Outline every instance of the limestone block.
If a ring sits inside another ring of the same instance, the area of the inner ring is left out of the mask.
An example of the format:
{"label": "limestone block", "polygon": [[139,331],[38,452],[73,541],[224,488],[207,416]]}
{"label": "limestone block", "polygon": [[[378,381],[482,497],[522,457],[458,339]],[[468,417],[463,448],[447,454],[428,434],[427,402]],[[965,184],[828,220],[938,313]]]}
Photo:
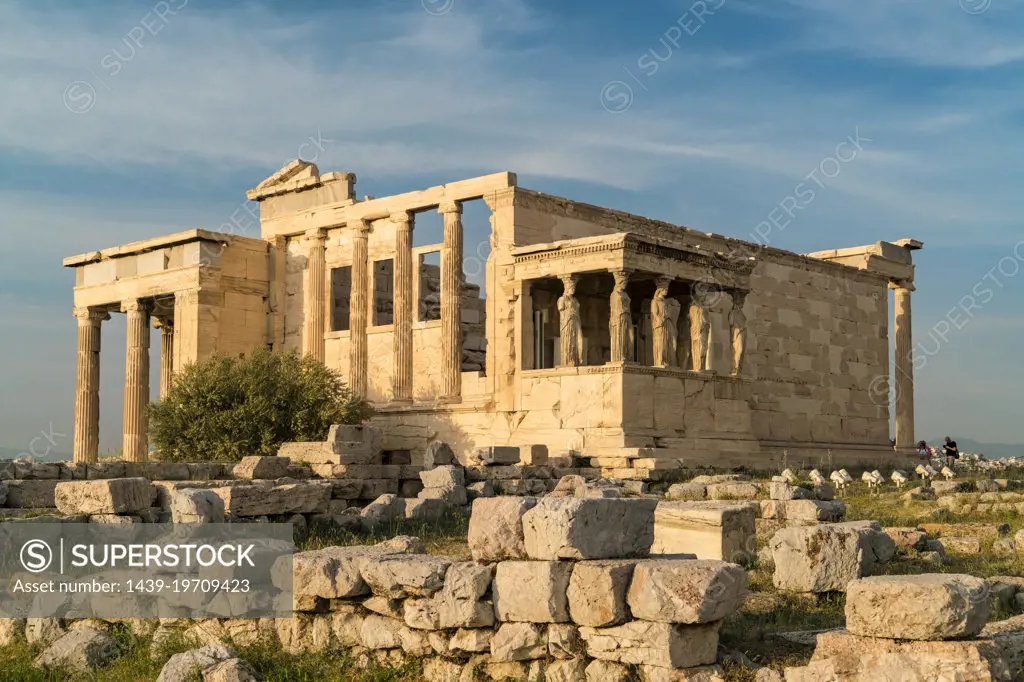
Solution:
{"label": "limestone block", "polygon": [[8,489],[6,507],[26,509],[49,508],[55,507],[55,491],[58,480],[10,480],[6,482]]}
{"label": "limestone block", "polygon": [[226,515],[236,517],[248,517],[269,515],[322,513],[326,511],[332,490],[332,484],[325,482],[313,481],[275,486],[270,488],[252,485],[232,486],[212,489],[224,502]]}
{"label": "limestone block", "polygon": [[618,626],[607,628],[580,627],[580,633],[587,645],[588,655],[597,659],[635,665],[646,664],[669,668],[685,668],[713,664],[717,659],[718,636],[718,624],[700,625],[677,625],[639,620],[634,620]]}
{"label": "limestone block", "polygon": [[714,483],[707,486],[707,494],[710,499],[715,500],[752,500],[756,498],[760,489],[757,484],[748,482],[723,482],[721,483]]}
{"label": "limestone block", "polygon": [[404,619],[405,612],[404,607],[405,601],[401,599],[393,599],[375,595],[364,600],[361,605],[365,609],[377,614],[392,618],[400,619]]}
{"label": "limestone block", "polygon": [[1019,632],[979,640],[957,641],[901,641],[883,638],[861,637],[841,630],[819,634],[815,651],[808,667],[786,668],[786,682],[835,682],[851,680],[911,680],[915,681],[964,680],[993,681],[1014,679],[1023,642]]}
{"label": "limestone block", "polygon": [[444,517],[448,510],[448,507],[443,500],[437,499],[407,499],[404,505],[405,518],[414,520],[431,521],[435,521]]}
{"label": "limestone block", "polygon": [[460,682],[463,666],[461,663],[440,658],[431,658],[423,661],[423,679],[427,682]]}
{"label": "limestone block", "polygon": [[434,598],[440,627],[444,629],[459,628],[488,628],[493,626],[496,621],[494,606],[491,602],[480,600],[458,599],[442,593]]}
{"label": "limestone block", "polygon": [[352,612],[336,612],[331,615],[331,628],[335,641],[342,646],[351,647],[362,646],[361,630],[364,616],[358,613]]}
{"label": "limestone block", "polygon": [[773,582],[778,589],[815,593],[846,590],[846,585],[860,577],[863,561],[863,546],[858,533],[854,530],[826,525],[813,526],[796,526],[781,529],[769,540],[775,567]]}
{"label": "limestone block", "polygon": [[233,467],[233,477],[240,479],[277,479],[286,476],[291,462],[288,457],[273,457],[247,456],[242,458],[240,462]]}
{"label": "limestone block", "polygon": [[393,494],[383,494],[361,510],[360,515],[369,527],[381,523],[386,523],[401,519],[406,517],[407,501]]}
{"label": "limestone block", "polygon": [[156,493],[151,483],[144,478],[123,478],[102,480],[61,482],[57,484],[54,495],[55,505],[63,514],[119,514],[136,512],[150,507],[154,501]]}
{"label": "limestone block", "polygon": [[472,501],[478,498],[489,498],[495,496],[495,492],[491,482],[487,481],[473,482],[467,486],[467,495],[468,501]]}
{"label": "limestone block", "polygon": [[785,502],[785,519],[790,522],[810,524],[825,523],[841,521],[846,512],[845,504],[840,500],[829,501],[809,500],[793,500]]}
{"label": "limestone block", "polygon": [[886,563],[894,557],[896,549],[895,543],[886,533],[882,532],[880,524],[876,521],[863,520],[851,522],[831,524],[835,527],[848,528],[855,531],[859,534],[862,546],[864,563],[861,570],[861,575],[866,575],[872,566],[876,563]]}
{"label": "limestone block", "polygon": [[198,649],[191,650],[171,656],[160,672],[157,682],[187,682],[195,678],[197,671],[201,675],[222,661],[239,658],[237,653],[228,646],[221,644],[211,644]]}
{"label": "limestone block", "polygon": [[432,630],[440,630],[440,620],[437,608],[434,600],[425,598],[419,599],[412,598],[402,601],[403,609],[402,616],[406,625],[413,629]]}
{"label": "limestone block", "polygon": [[574,567],[567,592],[568,603],[571,620],[580,625],[595,627],[606,627],[620,624],[629,618],[626,598],[635,565],[634,561],[597,560],[577,562]]}
{"label": "limestone block", "polygon": [[445,487],[441,488],[427,487],[418,493],[418,499],[428,499],[439,500],[449,507],[460,507],[468,504],[468,493],[466,488],[462,486],[456,487]]}
{"label": "limestone block", "polygon": [[491,447],[478,448],[473,454],[473,459],[479,461],[485,465],[514,465],[520,463],[520,452],[518,447],[510,446],[489,446]]}
{"label": "limestone block", "polygon": [[853,581],[847,588],[846,615],[847,630],[854,635],[912,640],[937,640],[970,637],[979,633],[986,623],[989,612],[988,588],[983,579],[967,575],[947,574],[924,574],[922,575],[880,576]]}
{"label": "limestone block", "polygon": [[569,621],[567,591],[573,567],[572,563],[556,561],[506,561],[498,564],[494,575],[493,586],[494,606],[499,621],[521,621],[537,623],[553,623]]}
{"label": "limestone block", "polygon": [[452,562],[449,558],[424,555],[389,555],[377,557],[374,561],[365,561],[361,568],[363,578],[374,594],[390,598],[403,598],[409,596],[418,596],[429,597],[441,590],[445,583],[445,575]]}
{"label": "limestone block", "polygon": [[491,588],[495,567],[478,564],[473,562],[458,562],[450,565],[446,574],[443,589],[443,595],[455,599],[462,599],[475,600],[483,598]]}
{"label": "limestone block", "polygon": [[563,497],[584,496],[587,487],[587,483],[583,476],[575,475],[567,475],[560,478],[557,483],[551,494],[552,497]]}
{"label": "limestone block", "polygon": [[461,466],[453,465],[443,465],[427,470],[421,471],[419,476],[425,488],[452,488],[465,486],[465,474],[464,470]]}
{"label": "limestone block", "polygon": [[681,501],[704,500],[707,496],[707,485],[692,483],[679,483],[671,485],[666,492],[665,499],[672,501]]}
{"label": "limestone block", "polygon": [[667,623],[698,624],[719,621],[740,608],[746,597],[746,574],[743,568],[735,564],[712,560],[647,560],[636,563],[627,599],[633,618]]}
{"label": "limestone block", "polygon": [[547,465],[549,460],[549,451],[547,445],[542,444],[520,445],[519,460],[523,465],[530,466],[540,466]]}
{"label": "limestone block", "polygon": [[654,511],[658,501],[646,499],[607,499],[541,498],[535,506],[523,515],[523,524],[525,547],[530,558],[542,560],[628,558],[647,556],[650,551],[654,533]]}
{"label": "limestone block", "polygon": [[[639,666],[641,682],[726,682],[725,674],[721,666],[716,665],[682,669],[667,668],[650,665]],[[761,677],[756,677],[754,682],[764,682]],[[781,682],[781,676],[777,676],[777,682]],[[766,667],[760,670],[771,670]]]}
{"label": "limestone block", "polygon": [[537,660],[515,661],[492,661],[483,663],[483,671],[485,678],[497,682],[545,682],[544,668],[545,661]]}
{"label": "limestone block", "polygon": [[[295,553],[292,562],[292,585],[296,599],[303,597],[315,597],[327,599],[350,598],[370,594],[370,589],[362,576],[361,569],[366,565],[387,556],[421,553],[423,547],[409,546],[405,547],[389,542],[371,546],[328,547],[324,549]],[[281,573],[288,566],[287,562],[280,562],[273,567],[274,584],[280,587],[286,584]]]}
{"label": "limestone block", "polygon": [[203,672],[203,682],[257,682],[261,679],[254,667],[247,662],[239,658],[234,658],[222,661],[214,665]]}
{"label": "limestone block", "polygon": [[480,653],[490,651],[490,643],[493,635],[493,631],[486,629],[475,628],[471,629],[459,629],[453,634],[449,643],[449,651],[454,654],[465,653]]}
{"label": "limestone block", "polygon": [[220,497],[210,490],[198,489],[180,489],[169,492],[172,523],[223,523],[225,519],[224,503]]}
{"label": "limestone block", "polygon": [[502,624],[494,634],[491,640],[491,656],[494,661],[517,661],[541,659],[546,657],[548,649],[547,644],[546,630],[543,626],[530,623],[508,622]]}
{"label": "limestone block", "polygon": [[537,502],[535,498],[512,497],[494,497],[474,500],[468,530],[468,542],[474,561],[491,562],[527,558],[524,535],[523,517]]}
{"label": "limestone block", "polygon": [[580,659],[574,659],[570,660],[558,660],[550,662],[546,667],[544,673],[544,678],[545,682],[586,682],[586,662]]}
{"label": "limestone block", "polygon": [[427,445],[423,459],[423,465],[425,469],[431,469],[440,466],[451,465],[457,461],[451,447],[447,443],[439,441],[433,441]]}
{"label": "limestone block", "polygon": [[65,634],[65,630],[58,619],[54,618],[27,618],[25,626],[25,637],[28,644],[35,644],[39,643],[47,645],[57,640]]}
{"label": "limestone block", "polygon": [[402,631],[404,627],[402,621],[377,615],[371,615],[364,618],[360,626],[360,640],[363,646],[369,649],[397,649],[402,647]]}
{"label": "limestone block", "polygon": [[62,667],[82,671],[88,671],[108,662],[120,654],[120,647],[112,637],[103,631],[89,627],[80,627],[69,632],[53,643],[35,659],[36,665],[42,667]]}
{"label": "limestone block", "polygon": [[378,427],[367,425],[332,425],[328,431],[327,443],[335,454],[346,454],[352,452],[378,457],[381,453],[384,439],[383,431]]}
{"label": "limestone block", "polygon": [[596,659],[588,664],[585,670],[586,676],[586,682],[630,682],[633,678],[628,667],[621,664],[613,662]]}
{"label": "limestone block", "polygon": [[548,650],[549,656],[555,659],[576,659],[585,656],[586,646],[579,634],[577,626],[570,624],[552,624],[547,627]]}
{"label": "limestone block", "polygon": [[784,501],[798,499],[811,499],[815,498],[813,491],[799,486],[795,486],[785,481],[772,481],[770,484],[770,499]]}
{"label": "limestone block", "polygon": [[652,555],[694,554],[698,559],[718,559],[744,564],[751,560],[756,552],[756,522],[757,510],[753,504],[732,504],[721,502],[660,502],[656,508],[654,518],[654,539],[651,551]]}
{"label": "limestone block", "polygon": [[927,534],[922,530],[914,528],[894,527],[887,527],[882,529],[894,542],[896,548],[903,551],[920,550],[924,549],[925,543],[927,539]]}

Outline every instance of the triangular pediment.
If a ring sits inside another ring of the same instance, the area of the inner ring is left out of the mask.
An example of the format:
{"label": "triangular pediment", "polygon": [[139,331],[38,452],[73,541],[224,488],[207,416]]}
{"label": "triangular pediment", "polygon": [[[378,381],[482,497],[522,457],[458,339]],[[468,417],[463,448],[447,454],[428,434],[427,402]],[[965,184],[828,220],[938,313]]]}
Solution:
{"label": "triangular pediment", "polygon": [[248,191],[247,195],[250,200],[259,200],[275,195],[315,185],[320,183],[320,176],[318,167],[313,163],[295,159],[260,183],[256,188]]}

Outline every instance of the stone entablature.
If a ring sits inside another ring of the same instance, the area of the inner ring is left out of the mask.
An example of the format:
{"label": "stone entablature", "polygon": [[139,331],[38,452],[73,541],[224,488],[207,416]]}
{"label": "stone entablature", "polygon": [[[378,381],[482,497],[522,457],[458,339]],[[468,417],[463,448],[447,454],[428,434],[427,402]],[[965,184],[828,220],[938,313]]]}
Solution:
{"label": "stone entablature", "polygon": [[[890,458],[888,406],[878,387],[889,380],[888,286],[896,290],[895,340],[904,361],[897,359],[897,442],[902,446],[913,435],[913,380],[905,365],[911,347],[909,293],[913,287],[912,240],[802,255],[518,188],[514,173],[498,173],[389,197],[356,199],[354,173],[322,173],[311,163],[295,161],[248,193],[260,206],[260,241],[194,231],[67,260],[79,272],[76,301],[99,316],[131,307],[124,302],[181,298],[210,312],[193,320],[165,316],[158,322],[168,336],[198,338],[191,354],[164,338],[163,347],[175,355],[166,382],[182,364],[221,349],[241,353],[256,345],[299,349],[338,370],[380,409],[374,422],[386,429],[389,449],[408,449],[418,458],[430,441],[445,440],[463,454],[481,445],[544,443],[554,455],[585,454],[607,473],[634,477],[640,472],[715,463],[766,465],[787,449],[808,457],[827,447],[838,463]],[[482,302],[465,279],[463,204],[481,198],[491,213]],[[246,251],[245,264],[261,271],[254,279],[211,266],[180,274],[174,248],[210,255]],[[80,316],[80,417],[92,422],[93,315]],[[445,228],[438,244],[413,246],[417,215],[438,212]],[[166,250],[164,288],[147,289],[155,251]],[[77,428],[83,458],[91,454],[92,428]],[[130,270],[126,258],[145,259],[144,274]]]}

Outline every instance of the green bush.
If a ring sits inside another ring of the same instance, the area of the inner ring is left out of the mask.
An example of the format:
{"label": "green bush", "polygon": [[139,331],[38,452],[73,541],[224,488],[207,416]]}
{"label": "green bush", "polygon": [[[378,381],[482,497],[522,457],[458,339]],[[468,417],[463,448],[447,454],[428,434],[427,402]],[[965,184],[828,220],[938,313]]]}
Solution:
{"label": "green bush", "polygon": [[369,404],[350,390],[337,372],[306,356],[301,358],[296,352],[276,353],[260,347],[247,356],[237,358],[218,355],[189,366],[176,376],[172,387],[162,401],[149,406],[150,437],[157,450],[156,458],[167,461],[236,461],[247,455],[274,455],[283,442],[324,440],[331,424],[356,424],[368,418],[373,412]]}

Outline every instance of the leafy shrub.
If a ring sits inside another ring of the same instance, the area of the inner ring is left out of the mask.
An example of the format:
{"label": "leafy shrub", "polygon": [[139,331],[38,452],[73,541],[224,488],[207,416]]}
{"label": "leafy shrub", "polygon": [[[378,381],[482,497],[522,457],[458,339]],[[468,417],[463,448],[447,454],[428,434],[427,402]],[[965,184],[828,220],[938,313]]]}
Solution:
{"label": "leafy shrub", "polygon": [[369,404],[350,390],[337,372],[306,356],[299,356],[296,352],[276,353],[260,347],[244,357],[237,358],[218,355],[191,365],[175,376],[173,385],[161,402],[152,404],[149,412],[151,440],[157,448],[156,458],[167,461],[236,461],[247,455],[274,455],[283,442],[324,440],[331,424],[358,424],[373,413]]}

